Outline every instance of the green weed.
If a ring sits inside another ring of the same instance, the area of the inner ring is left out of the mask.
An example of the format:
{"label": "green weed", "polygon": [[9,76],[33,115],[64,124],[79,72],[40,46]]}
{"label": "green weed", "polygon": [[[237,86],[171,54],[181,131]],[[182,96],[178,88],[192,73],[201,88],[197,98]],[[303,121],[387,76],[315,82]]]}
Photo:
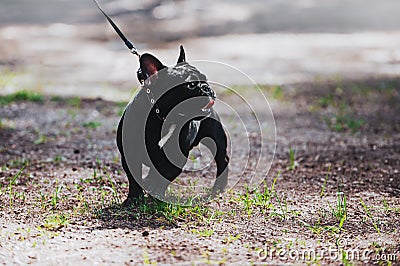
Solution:
{"label": "green weed", "polygon": [[63,186],[57,186],[55,190],[52,195],[51,201],[51,205],[55,208],[56,208],[60,198],[60,193],[63,188]]}
{"label": "green weed", "polygon": [[323,97],[322,97],[317,100],[319,105],[324,108],[328,108],[326,107],[331,106],[334,104],[334,96],[331,94],[328,95]]}
{"label": "green weed", "polygon": [[369,219],[370,219],[373,225],[373,226],[378,233],[379,235],[380,233],[380,231],[376,222],[375,221],[375,220],[370,211],[368,208],[368,206],[364,203],[362,199],[360,197],[360,202]]}
{"label": "green weed", "polygon": [[349,131],[353,133],[358,131],[366,124],[366,120],[362,118],[356,118],[345,101],[343,95],[343,90],[341,86],[338,86],[335,91],[335,92],[319,98],[316,105],[322,108],[326,108],[330,107],[330,114],[325,119],[326,122],[329,128],[332,130],[340,132]]}
{"label": "green weed", "polygon": [[113,181],[108,173],[108,172],[105,171],[105,168],[104,171],[104,172],[107,178],[109,184],[111,184],[111,190],[113,198],[113,202],[117,204],[121,203],[121,201],[119,197],[117,188],[116,187],[116,182],[113,182]]}
{"label": "green weed", "polygon": [[260,88],[263,91],[265,91],[272,96],[273,99],[278,100],[282,100],[284,98],[284,94],[283,91],[282,86],[277,85],[277,86],[262,85]]}
{"label": "green weed", "polygon": [[56,231],[64,227],[68,226],[69,222],[69,218],[68,215],[62,214],[51,214],[44,220],[43,227],[47,230],[52,231]]}
{"label": "green weed", "polygon": [[348,266],[352,265],[347,257],[347,252],[343,249],[342,248],[340,249],[341,257],[342,265],[344,266]]}
{"label": "green weed", "polygon": [[23,90],[11,94],[5,95],[0,95],[0,106],[3,105],[7,105],[14,102],[22,101],[39,102],[43,102],[44,100],[44,96],[36,92]]}
{"label": "green weed", "polygon": [[224,240],[224,244],[229,244],[239,239],[240,239],[241,235],[241,234],[236,235],[236,236],[229,234],[227,238]]}
{"label": "green weed", "polygon": [[273,98],[277,100],[281,100],[283,97],[283,91],[281,86],[275,86],[273,90]]}
{"label": "green weed", "polygon": [[343,225],[347,218],[347,203],[346,196],[343,192],[339,191],[337,193],[337,197],[336,206],[334,207],[332,207],[329,205],[331,209],[333,216],[337,219],[339,223],[338,225],[339,229],[342,229]]}
{"label": "green weed", "polygon": [[148,253],[146,249],[143,253],[143,264],[146,265],[157,265],[157,262],[156,261],[152,261],[150,258]]}
{"label": "green weed", "polygon": [[215,230],[209,229],[204,228],[199,230],[197,229],[192,229],[191,232],[201,237],[211,237],[213,235],[214,231]]}
{"label": "green weed", "polygon": [[297,163],[295,159],[295,155],[296,151],[291,148],[289,150],[289,170],[294,170],[297,165]]}
{"label": "green weed", "polygon": [[26,166],[26,164],[24,164],[20,170],[18,172],[10,181],[8,186],[9,196],[9,206],[12,210],[14,198],[15,197],[15,193],[13,191],[13,185],[17,184],[15,183],[17,179],[18,178],[20,177],[22,173]]}
{"label": "green weed", "polygon": [[[244,210],[249,216],[257,209],[263,213],[265,213],[270,209],[269,216],[272,217],[279,217],[284,220],[286,219],[288,211],[287,205],[286,198],[279,197],[277,191],[276,193],[275,188],[277,177],[281,174],[278,172],[271,185],[268,189],[264,181],[264,191],[256,190],[252,192],[247,188],[245,193],[235,198],[230,201],[238,202],[243,204]],[[277,207],[273,204],[273,199],[275,199],[278,205]]]}
{"label": "green weed", "polygon": [[287,210],[288,212],[287,206],[286,199],[284,199],[283,205],[281,199],[279,197],[276,192],[277,191],[274,191],[274,195],[277,200],[278,201],[281,212],[281,213],[274,212],[273,214],[280,216],[284,221],[286,218]]}
{"label": "green weed", "polygon": [[215,260],[211,259],[210,252],[208,251],[206,251],[201,254],[205,259],[201,262],[201,265],[225,265],[227,261],[227,257],[226,259],[225,257],[219,260]]}
{"label": "green weed", "polygon": [[37,138],[32,142],[36,145],[42,144],[47,142],[47,136],[45,134],[41,133],[37,130],[35,130],[37,134]]}
{"label": "green weed", "polygon": [[57,163],[60,162],[64,161],[67,159],[63,156],[61,155],[57,155],[53,158],[53,162]]}
{"label": "green weed", "polygon": [[99,122],[93,121],[89,121],[91,122],[86,122],[82,124],[82,126],[87,128],[96,129],[96,128],[101,126],[102,124]]}
{"label": "green weed", "polygon": [[366,123],[365,119],[362,118],[358,119],[354,118],[348,114],[340,113],[336,115],[335,115],[330,119],[328,120],[328,124],[330,128],[334,130],[339,132],[342,131],[350,131],[354,133],[360,130]]}
{"label": "green weed", "polygon": [[77,108],[80,108],[81,106],[82,101],[81,98],[76,96],[76,97],[67,98],[66,101],[69,106]]}

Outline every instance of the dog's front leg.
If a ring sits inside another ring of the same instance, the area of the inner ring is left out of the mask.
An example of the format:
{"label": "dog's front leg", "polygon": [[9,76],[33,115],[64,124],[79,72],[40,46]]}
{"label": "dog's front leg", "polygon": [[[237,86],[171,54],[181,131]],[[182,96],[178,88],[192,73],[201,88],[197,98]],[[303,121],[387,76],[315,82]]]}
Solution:
{"label": "dog's front leg", "polygon": [[224,191],[228,183],[228,171],[229,157],[227,153],[227,138],[224,130],[217,114],[214,112],[213,117],[205,119],[201,123],[199,132],[195,144],[199,141],[209,149],[214,156],[214,159],[217,165],[217,174],[216,179],[214,185],[212,189],[212,197]]}
{"label": "dog's front leg", "polygon": [[214,159],[217,165],[217,174],[215,182],[212,189],[212,196],[216,195],[223,192],[227,185],[228,181],[228,170],[229,158],[227,154],[227,149],[226,138],[221,126],[221,129],[215,133],[218,136],[213,136],[213,138],[208,137],[201,140],[201,143],[207,147],[214,156]]}

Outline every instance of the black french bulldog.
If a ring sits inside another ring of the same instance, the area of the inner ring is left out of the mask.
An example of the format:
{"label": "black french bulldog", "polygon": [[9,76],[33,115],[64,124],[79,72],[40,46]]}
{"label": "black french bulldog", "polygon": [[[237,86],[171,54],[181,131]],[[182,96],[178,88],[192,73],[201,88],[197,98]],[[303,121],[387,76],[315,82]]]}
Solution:
{"label": "black french bulldog", "polygon": [[[142,87],[136,96],[128,105],[119,123],[117,133],[117,144],[121,157],[122,166],[127,175],[129,182],[129,194],[123,205],[128,206],[136,199],[143,195],[143,188],[153,196],[164,198],[168,185],[181,173],[191,149],[201,143],[205,145],[212,153],[217,166],[217,177],[212,190],[212,195],[221,192],[227,185],[229,158],[227,154],[227,138],[219,118],[217,114],[212,107],[216,98],[215,92],[209,86],[206,76],[193,66],[187,63],[183,46],[180,46],[180,54],[176,65],[172,67],[165,66],[153,55],[146,53],[140,56],[140,66],[137,75]],[[142,180],[142,163],[150,168],[148,176]]]}

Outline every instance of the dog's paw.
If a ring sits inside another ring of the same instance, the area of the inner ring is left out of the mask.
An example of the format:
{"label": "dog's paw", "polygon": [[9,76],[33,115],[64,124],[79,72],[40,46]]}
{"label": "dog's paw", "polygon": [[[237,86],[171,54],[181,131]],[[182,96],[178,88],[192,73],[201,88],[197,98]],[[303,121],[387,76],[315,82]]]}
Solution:
{"label": "dog's paw", "polygon": [[143,201],[143,197],[142,196],[140,197],[129,197],[122,203],[122,207],[124,208],[128,208],[136,205],[142,201]]}

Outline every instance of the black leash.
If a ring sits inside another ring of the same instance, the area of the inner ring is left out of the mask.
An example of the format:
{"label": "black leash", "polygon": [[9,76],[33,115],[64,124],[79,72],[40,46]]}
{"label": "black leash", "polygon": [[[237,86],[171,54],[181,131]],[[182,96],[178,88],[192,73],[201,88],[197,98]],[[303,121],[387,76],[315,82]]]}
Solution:
{"label": "black leash", "polygon": [[136,47],[131,41],[126,38],[126,37],[118,27],[113,21],[102,9],[96,0],[93,0],[96,5],[101,12],[106,18],[117,33],[131,52],[139,57],[141,57],[140,56]]}
{"label": "black leash", "polygon": [[[129,40],[126,37],[118,27],[109,16],[105,13],[96,0],[93,0],[93,1],[101,12],[106,18],[117,33],[122,40],[123,40],[125,44],[132,53],[136,55],[140,58],[140,54],[139,54],[135,45]],[[146,88],[146,94],[151,104],[155,109],[156,116],[162,121],[165,121],[165,117],[160,114],[160,109],[155,101],[153,94],[150,89],[151,88]],[[140,71],[140,70],[141,69],[137,70]]]}

